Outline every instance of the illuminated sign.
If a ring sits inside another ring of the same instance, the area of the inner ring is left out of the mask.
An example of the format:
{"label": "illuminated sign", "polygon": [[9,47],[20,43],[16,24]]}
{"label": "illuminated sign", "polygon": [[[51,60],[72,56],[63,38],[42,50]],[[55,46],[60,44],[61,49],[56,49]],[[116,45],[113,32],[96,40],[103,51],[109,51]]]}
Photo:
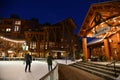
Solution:
{"label": "illuminated sign", "polygon": [[109,31],[110,31],[110,27],[108,25],[107,27],[103,27],[96,31],[97,32],[93,34],[93,37],[95,37],[99,35],[103,34]]}

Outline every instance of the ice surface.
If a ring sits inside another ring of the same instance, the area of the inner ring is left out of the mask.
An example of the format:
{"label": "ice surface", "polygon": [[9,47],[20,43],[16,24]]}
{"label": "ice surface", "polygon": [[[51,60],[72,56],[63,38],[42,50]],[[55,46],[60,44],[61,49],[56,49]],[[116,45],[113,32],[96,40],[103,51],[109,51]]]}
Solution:
{"label": "ice surface", "polygon": [[25,65],[24,63],[23,65],[23,61],[0,61],[0,80],[38,80],[46,74],[48,73],[47,63],[46,62],[34,61],[32,62],[31,67],[31,73],[27,72],[24,71]]}

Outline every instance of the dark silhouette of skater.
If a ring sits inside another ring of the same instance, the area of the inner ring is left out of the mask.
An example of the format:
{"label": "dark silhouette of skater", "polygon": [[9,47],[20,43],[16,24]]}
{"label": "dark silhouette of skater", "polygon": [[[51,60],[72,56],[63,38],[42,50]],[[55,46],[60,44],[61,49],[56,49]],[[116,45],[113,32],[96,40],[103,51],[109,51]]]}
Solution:
{"label": "dark silhouette of skater", "polygon": [[[25,62],[26,62],[26,66],[25,66],[25,72],[27,71],[27,67],[29,72],[31,72],[31,63],[32,63],[32,58],[31,55],[28,53],[25,56]],[[29,67],[29,68],[28,67]]]}
{"label": "dark silhouette of skater", "polygon": [[49,71],[53,70],[52,69],[52,57],[50,52],[47,58],[48,68]]}

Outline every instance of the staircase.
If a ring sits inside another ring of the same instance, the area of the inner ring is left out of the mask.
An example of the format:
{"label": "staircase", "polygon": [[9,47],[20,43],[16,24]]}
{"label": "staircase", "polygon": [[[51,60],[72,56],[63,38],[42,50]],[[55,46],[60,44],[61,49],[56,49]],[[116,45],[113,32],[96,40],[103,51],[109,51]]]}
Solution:
{"label": "staircase", "polygon": [[120,72],[120,66],[114,66],[114,63],[109,64],[105,65],[107,64],[101,64],[90,62],[76,62],[78,63],[71,64],[71,66],[81,69],[88,72],[96,75],[105,79],[106,80],[115,80],[115,78],[119,76]]}

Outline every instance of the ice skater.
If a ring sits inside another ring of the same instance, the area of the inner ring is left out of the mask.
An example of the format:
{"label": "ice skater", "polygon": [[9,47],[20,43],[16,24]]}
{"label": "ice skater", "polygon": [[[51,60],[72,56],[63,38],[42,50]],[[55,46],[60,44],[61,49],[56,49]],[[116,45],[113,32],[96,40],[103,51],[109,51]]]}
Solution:
{"label": "ice skater", "polygon": [[25,73],[27,70],[28,67],[28,71],[31,72],[31,69],[32,57],[28,52],[25,56],[25,60],[26,64],[25,69]]}
{"label": "ice skater", "polygon": [[52,57],[50,52],[47,58],[48,68],[49,71],[53,70],[52,69]]}

